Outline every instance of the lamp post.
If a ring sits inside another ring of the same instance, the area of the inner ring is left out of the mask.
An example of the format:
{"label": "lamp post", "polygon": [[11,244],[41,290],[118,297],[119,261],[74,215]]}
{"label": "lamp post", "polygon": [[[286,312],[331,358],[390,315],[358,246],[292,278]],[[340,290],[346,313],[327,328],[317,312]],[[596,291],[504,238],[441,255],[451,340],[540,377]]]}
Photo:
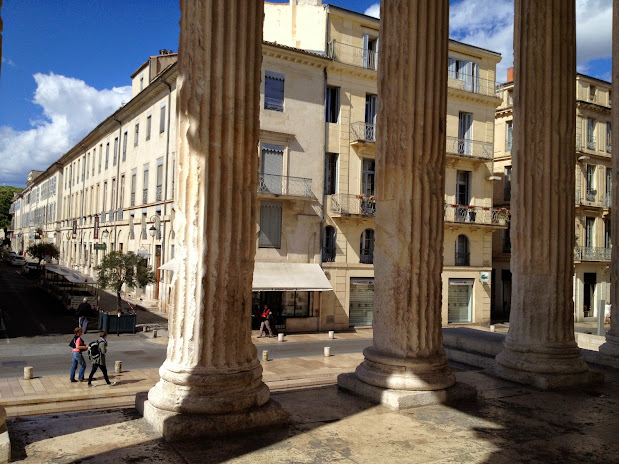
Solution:
{"label": "lamp post", "polygon": [[156,237],[158,240],[160,237],[160,222],[161,218],[159,214],[157,214],[151,217],[152,224],[149,230],[150,235],[153,240],[153,248],[152,246],[153,254],[150,256],[153,256],[153,266],[156,278],[155,281],[155,299],[159,299],[159,284],[160,278],[159,273],[156,269],[161,265],[157,261],[158,256],[154,242]]}

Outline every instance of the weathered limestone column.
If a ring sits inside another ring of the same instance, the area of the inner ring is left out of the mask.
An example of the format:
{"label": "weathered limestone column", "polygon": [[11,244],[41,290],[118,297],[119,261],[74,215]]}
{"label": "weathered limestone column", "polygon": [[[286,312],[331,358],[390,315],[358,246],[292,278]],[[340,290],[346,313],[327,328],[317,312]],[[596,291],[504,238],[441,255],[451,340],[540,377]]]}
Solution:
{"label": "weathered limestone column", "polygon": [[342,387],[396,409],[444,401],[448,399],[447,389],[454,393],[455,378],[448,367],[442,344],[441,311],[443,251],[448,37],[448,0],[413,0],[406,2],[383,0],[381,4],[380,54],[379,59],[379,101],[376,161],[377,165],[377,204],[375,252],[374,335],[373,345],[364,351],[365,361],[351,374],[338,376],[338,384]]}
{"label": "weathered limestone column", "polygon": [[513,172],[512,183],[511,268],[513,275],[512,303],[509,332],[504,343],[504,349],[497,357],[496,374],[501,377],[547,389],[600,381],[599,374],[590,372],[575,341],[572,289],[575,207],[573,155],[575,135],[575,77],[576,71],[575,0],[515,0],[514,50],[515,62],[514,131],[512,156]]}
{"label": "weathered limestone column", "polygon": [[262,380],[262,368],[251,340],[250,314],[251,306],[251,289],[256,239],[259,108],[263,7],[263,0],[181,0],[178,97],[179,119],[178,142],[178,173],[175,227],[178,266],[175,283],[175,304],[169,320],[170,335],[166,360],[160,370],[161,380],[149,391],[148,400],[143,406],[144,417],[168,440],[205,436],[213,436],[286,422],[288,416],[277,404],[269,400],[270,392]]}
{"label": "weathered limestone column", "polygon": [[[613,246],[611,264],[611,327],[606,336],[606,341],[598,350],[604,355],[615,358],[619,368],[619,230],[617,226],[617,219],[615,219],[615,229],[611,228],[612,243],[617,245]],[[612,95],[618,95],[619,89],[619,0],[613,0],[613,21],[612,44]],[[612,140],[612,167],[613,171],[612,200],[613,210],[616,210],[619,203],[619,136],[615,135]],[[611,109],[612,126],[616,132],[619,127],[619,102],[615,102]]]}

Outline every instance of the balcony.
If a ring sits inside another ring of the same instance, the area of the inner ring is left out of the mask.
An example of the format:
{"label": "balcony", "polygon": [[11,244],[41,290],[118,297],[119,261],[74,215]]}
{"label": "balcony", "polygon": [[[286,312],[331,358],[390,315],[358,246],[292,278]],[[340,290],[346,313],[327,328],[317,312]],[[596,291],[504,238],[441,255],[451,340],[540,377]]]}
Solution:
{"label": "balcony", "polygon": [[259,173],[258,194],[298,198],[315,199],[312,189],[312,180],[308,178],[304,178],[271,174]]}
{"label": "balcony", "polygon": [[490,226],[507,227],[509,222],[509,210],[502,208],[471,206],[452,204],[446,204],[444,219],[446,223],[455,223]]}
{"label": "balcony", "polygon": [[597,190],[593,189],[586,189],[583,197],[581,190],[577,189],[575,195],[575,201],[576,205],[592,207],[610,207],[611,198],[610,193],[603,195],[597,196]]}
{"label": "balcony", "polygon": [[448,136],[446,142],[446,153],[452,155],[489,160],[493,160],[493,147],[492,143],[483,142],[472,140]]}
{"label": "balcony", "polygon": [[329,210],[333,216],[363,216],[374,217],[376,213],[376,202],[373,196],[367,197],[363,195],[343,194],[335,194],[329,196],[330,202],[330,206]]}
{"label": "balcony", "polygon": [[367,49],[339,43],[334,40],[328,44],[327,55],[334,60],[351,65],[373,70],[377,70],[378,58],[378,53]]}
{"label": "balcony", "polygon": [[473,75],[461,73],[449,72],[448,75],[448,87],[450,88],[487,96],[496,97],[497,95],[497,90],[495,81],[481,78]]}
{"label": "balcony", "polygon": [[580,136],[576,136],[576,149],[579,151],[597,151],[596,136],[588,136],[584,139]]}
{"label": "balcony", "polygon": [[574,250],[574,261],[610,261],[611,259],[612,247],[598,247],[576,246]]}
{"label": "balcony", "polygon": [[360,122],[356,122],[351,124],[350,129],[350,139],[351,143],[376,143],[376,125],[371,123]]}

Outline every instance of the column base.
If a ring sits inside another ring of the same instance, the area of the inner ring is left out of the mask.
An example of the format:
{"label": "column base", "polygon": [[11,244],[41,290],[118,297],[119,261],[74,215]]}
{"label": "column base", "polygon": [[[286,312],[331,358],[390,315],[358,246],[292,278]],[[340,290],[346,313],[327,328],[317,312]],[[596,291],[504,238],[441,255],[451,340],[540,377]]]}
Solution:
{"label": "column base", "polygon": [[8,463],[10,461],[11,453],[10,441],[8,431],[6,424],[6,412],[4,408],[0,405],[0,464]]}
{"label": "column base", "polygon": [[168,441],[181,441],[199,438],[215,438],[262,428],[287,426],[289,419],[289,413],[285,410],[275,401],[271,399],[263,405],[246,411],[236,412],[225,414],[197,414],[173,412],[157,408],[148,401],[148,392],[136,394],[136,408],[151,426]]}
{"label": "column base", "polygon": [[355,395],[366,398],[385,407],[396,410],[400,410],[436,404],[450,403],[460,401],[470,401],[476,398],[477,392],[475,388],[469,385],[457,382],[448,388],[439,390],[425,391],[397,390],[378,387],[365,383],[358,379],[354,373],[348,373],[338,375],[338,387]]}
{"label": "column base", "polygon": [[543,390],[554,390],[571,387],[600,384],[604,382],[604,377],[603,373],[589,370],[579,373],[545,373],[524,371],[504,366],[496,363],[494,367],[488,370],[489,373],[497,377],[514,382],[533,386]]}
{"label": "column base", "polygon": [[606,335],[606,339],[605,343],[600,346],[599,349],[600,354],[608,358],[615,358],[619,365],[619,337],[615,336],[609,332]]}

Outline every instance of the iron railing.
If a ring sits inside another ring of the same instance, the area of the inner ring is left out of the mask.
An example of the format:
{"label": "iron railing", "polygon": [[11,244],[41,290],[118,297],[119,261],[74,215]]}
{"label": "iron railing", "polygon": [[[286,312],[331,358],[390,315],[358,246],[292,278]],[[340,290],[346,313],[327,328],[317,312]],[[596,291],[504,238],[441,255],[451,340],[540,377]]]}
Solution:
{"label": "iron railing", "polygon": [[336,252],[336,248],[334,247],[324,247],[322,250],[322,261],[325,262],[335,262]]}
{"label": "iron railing", "polygon": [[156,188],[156,201],[161,201],[162,199],[162,185],[157,185]]}
{"label": "iron railing", "polygon": [[612,153],[612,145],[610,144],[608,144],[606,148],[606,152],[608,153]]}
{"label": "iron railing", "polygon": [[581,261],[611,261],[612,247],[596,247],[580,246],[576,246],[574,250],[574,259]]}
{"label": "iron railing", "polygon": [[143,204],[147,204],[148,202],[148,189],[143,189]]}
{"label": "iron railing", "polygon": [[595,202],[596,200],[597,190],[593,189],[588,189],[587,188],[585,197],[588,202]]}
{"label": "iron railing", "polygon": [[506,141],[506,146],[505,150],[506,152],[510,152],[512,151],[512,147],[513,141],[514,140],[510,139]]}
{"label": "iron railing", "polygon": [[586,136],[584,142],[581,136],[576,136],[576,146],[577,150],[582,151],[585,149],[591,151],[597,151],[596,136]]}
{"label": "iron railing", "polygon": [[464,223],[503,226],[507,226],[509,222],[509,210],[502,208],[458,205],[456,204],[445,204],[445,214],[444,218],[445,222],[458,223]]}
{"label": "iron railing", "polygon": [[448,136],[446,143],[446,152],[449,154],[453,154],[477,158],[488,159],[493,159],[493,148],[492,143],[478,141]]}
{"label": "iron railing", "polygon": [[376,210],[376,203],[374,197],[367,197],[363,195],[343,194],[330,195],[331,212],[336,214],[368,216],[375,216]]}
{"label": "iron railing", "polygon": [[130,195],[130,206],[135,206],[135,198],[136,196],[134,192],[133,191]]}
{"label": "iron railing", "polygon": [[367,264],[373,264],[373,250],[361,250],[360,253],[360,263]]}
{"label": "iron railing", "polygon": [[577,189],[575,193],[575,201],[576,205],[593,206],[601,206],[610,207],[610,200],[611,202],[610,194],[601,195],[598,199],[597,190],[593,189],[585,189],[584,199],[581,190]]}
{"label": "iron railing", "polygon": [[109,221],[114,221],[115,219],[115,212],[114,210],[110,210],[108,213]]}
{"label": "iron railing", "polygon": [[466,252],[456,252],[455,255],[455,265],[458,266],[470,266],[470,253]]}
{"label": "iron railing", "polygon": [[315,198],[315,197],[312,191],[312,180],[308,178],[304,178],[271,174],[260,173],[259,176],[258,193],[306,198]]}
{"label": "iron railing", "polygon": [[334,60],[344,63],[368,69],[377,70],[378,60],[378,54],[377,52],[366,49],[345,44],[339,43],[334,40],[328,44],[327,55]]}
{"label": "iron railing", "polygon": [[121,208],[119,208],[116,213],[116,219],[120,221],[121,220],[123,220],[123,209]]}
{"label": "iron railing", "polygon": [[371,123],[361,122],[356,122],[351,124],[350,129],[350,138],[351,142],[359,141],[370,142],[376,142],[376,125]]}
{"label": "iron railing", "polygon": [[474,93],[495,97],[497,94],[497,87],[495,81],[468,74],[460,73],[450,73],[448,75],[448,87]]}

